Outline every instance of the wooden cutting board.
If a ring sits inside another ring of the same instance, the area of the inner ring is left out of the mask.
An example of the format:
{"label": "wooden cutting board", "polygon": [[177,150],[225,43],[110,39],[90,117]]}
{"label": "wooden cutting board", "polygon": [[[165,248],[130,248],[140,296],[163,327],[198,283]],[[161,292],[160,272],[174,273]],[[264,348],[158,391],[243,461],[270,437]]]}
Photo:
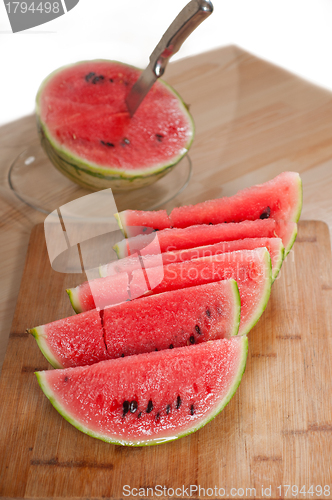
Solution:
{"label": "wooden cutting board", "polygon": [[[127,498],[126,493],[135,487],[144,489],[131,491],[146,498],[156,497],[153,487],[179,488],[176,496],[186,498],[192,485],[192,497],[209,498],[267,498],[271,486],[271,498],[292,497],[290,489],[287,496],[281,485],[313,487],[331,485],[332,416],[331,409],[332,370],[330,361],[332,357],[331,312],[332,286],[330,244],[328,228],[323,222],[300,222],[297,241],[283,266],[281,274],[274,284],[268,306],[259,322],[249,335],[249,351],[246,371],[239,389],[225,410],[203,429],[176,442],[149,448],[130,448],[110,445],[81,433],[63,419],[51,405],[38,386],[34,371],[50,368],[32,336],[25,333],[25,329],[61,318],[72,313],[65,289],[84,280],[84,276],[59,274],[51,269],[47,256],[42,225],[37,225],[32,231],[27,258],[0,383],[1,404],[0,413],[0,496],[10,498]],[[321,498],[332,498],[331,490],[326,489]],[[169,491],[157,498],[171,497],[173,490]],[[318,498],[307,494],[297,498]]]}

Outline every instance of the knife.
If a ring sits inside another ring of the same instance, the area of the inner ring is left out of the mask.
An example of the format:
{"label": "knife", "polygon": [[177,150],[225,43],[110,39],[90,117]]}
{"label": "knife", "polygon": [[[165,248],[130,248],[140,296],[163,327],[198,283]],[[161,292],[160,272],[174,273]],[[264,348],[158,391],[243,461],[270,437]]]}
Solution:
{"label": "knife", "polygon": [[163,75],[167,64],[170,58],[178,51],[185,40],[213,11],[213,6],[210,0],[191,0],[178,15],[166,31],[150,56],[150,63],[140,76],[131,89],[126,99],[127,108],[132,117],[150,89],[157,79]]}

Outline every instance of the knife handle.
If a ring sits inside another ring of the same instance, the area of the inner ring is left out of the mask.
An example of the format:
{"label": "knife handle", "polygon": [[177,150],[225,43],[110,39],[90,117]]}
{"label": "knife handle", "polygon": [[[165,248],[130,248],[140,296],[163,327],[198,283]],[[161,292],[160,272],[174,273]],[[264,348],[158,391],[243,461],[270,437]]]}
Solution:
{"label": "knife handle", "polygon": [[211,0],[191,0],[182,10],[171,24],[164,34],[156,47],[150,56],[150,63],[149,65],[157,78],[163,75],[167,64],[169,60],[180,48],[183,43],[187,38],[213,11],[213,6]]}

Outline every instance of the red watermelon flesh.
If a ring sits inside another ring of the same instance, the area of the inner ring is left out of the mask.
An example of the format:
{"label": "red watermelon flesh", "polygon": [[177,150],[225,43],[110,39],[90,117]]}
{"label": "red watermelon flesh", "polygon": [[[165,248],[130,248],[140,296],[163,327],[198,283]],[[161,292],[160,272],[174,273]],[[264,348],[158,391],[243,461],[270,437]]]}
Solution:
{"label": "red watermelon flesh", "polygon": [[112,358],[184,346],[232,336],[237,334],[240,320],[240,297],[235,280],[227,280],[193,287],[140,298],[120,305],[104,309],[104,320],[105,338],[108,356]]}
{"label": "red watermelon flesh", "polygon": [[[209,225],[197,225],[188,227],[183,229],[179,228],[167,229],[156,232],[155,237],[159,241],[159,246],[155,245],[162,253],[172,251],[194,248],[222,242],[248,238],[268,238],[277,237],[281,238],[284,246],[286,255],[290,250],[296,237],[297,231],[297,224],[293,222],[276,221],[272,219],[267,220],[245,221],[240,223],[236,223]],[[132,254],[141,252],[147,245],[151,245],[152,252],[151,235],[139,235],[135,237],[123,240],[115,245],[114,247],[119,259]]]}
{"label": "red watermelon flesh", "polygon": [[150,285],[151,290],[147,291],[145,281],[142,277],[142,273],[137,270],[133,271],[130,286],[131,296],[138,297],[144,294],[156,294],[164,292],[232,278],[236,281],[239,289],[241,301],[241,318],[239,330],[240,335],[247,334],[259,319],[267,304],[271,289],[271,261],[267,248],[260,248],[255,250],[244,250],[206,257],[178,263],[170,264],[163,267],[146,268],[146,272]]}
{"label": "red watermelon flesh", "polygon": [[177,227],[182,228],[198,224],[217,224],[225,222],[239,222],[246,220],[266,219],[271,218],[277,220],[281,220],[297,222],[300,216],[302,205],[302,186],[299,174],[295,172],[284,172],[273,179],[263,184],[257,185],[243,190],[231,197],[226,197],[208,201],[194,205],[174,208],[170,215],[170,222],[172,227]]}
{"label": "red watermelon flesh", "polygon": [[78,313],[97,308],[102,309],[107,306],[120,303],[130,299],[129,292],[129,282],[127,273],[123,273],[111,276],[105,278],[101,278],[85,282],[75,288],[69,289],[66,290],[69,296],[72,305],[76,313]]}
{"label": "red watermelon flesh", "polygon": [[38,106],[37,111],[42,123],[46,125],[49,138],[58,146],[77,157],[104,168],[121,169],[128,171],[155,170],[157,166],[173,163],[175,158],[184,154],[192,139],[192,123],[188,113],[185,113],[179,97],[164,84],[160,82],[156,82],[133,117],[130,117],[125,101],[130,89],[141,73],[138,69],[113,61],[100,61],[81,62],[56,71],[45,81],[39,92],[37,99]]}
{"label": "red watermelon flesh", "polygon": [[41,350],[50,363],[56,368],[64,368],[78,366],[89,365],[109,358],[104,339],[104,333],[99,312],[97,310],[93,310],[70,317],[28,330],[35,338]]}
{"label": "red watermelon flesh", "polygon": [[65,419],[80,430],[96,438],[122,445],[146,445],[157,444],[173,440],[195,431],[217,415],[224,408],[236,391],[245,368],[248,346],[246,337],[234,338],[229,340],[225,339],[171,350],[167,350],[101,362],[88,367],[69,368],[64,370],[49,370],[36,373],[40,386],[53,405]]}
{"label": "red watermelon flesh", "polygon": [[183,262],[192,259],[230,252],[244,249],[251,250],[262,247],[266,247],[270,253],[272,268],[272,280],[274,281],[277,276],[282,264],[284,255],[284,247],[280,238],[248,238],[232,241],[222,242],[190,249],[176,250],[172,252],[166,252],[160,255],[150,255],[142,256],[140,261],[135,257],[128,257],[100,267],[100,273],[102,277],[108,276],[123,272],[127,272],[130,276],[135,269],[140,269],[142,264],[146,268],[160,266],[162,260],[162,265],[178,262]]}
{"label": "red watermelon flesh", "polygon": [[123,211],[116,217],[121,219],[121,224],[124,234],[128,237],[145,233],[153,228],[160,230],[169,227],[183,228],[199,224],[217,224],[225,222],[241,222],[245,220],[269,219],[297,222],[300,216],[302,205],[302,186],[299,174],[295,172],[284,172],[273,179],[263,184],[250,187],[240,191],[236,195],[207,201],[193,205],[174,208],[167,219],[164,211],[154,212],[153,217],[149,218],[149,212],[130,210]]}

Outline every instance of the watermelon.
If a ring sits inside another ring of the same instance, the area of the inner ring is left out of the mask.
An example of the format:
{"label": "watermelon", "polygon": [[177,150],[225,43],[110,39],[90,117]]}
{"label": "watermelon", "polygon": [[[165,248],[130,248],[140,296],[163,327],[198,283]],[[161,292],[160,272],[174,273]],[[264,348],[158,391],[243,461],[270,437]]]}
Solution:
{"label": "watermelon", "polygon": [[288,254],[295,240],[297,233],[297,224],[293,222],[276,221],[272,219],[265,220],[245,221],[240,223],[236,223],[209,225],[197,225],[182,229],[182,228],[167,229],[148,235],[138,235],[132,238],[123,240],[115,245],[114,248],[119,259],[135,253],[142,253],[142,250],[149,245],[149,253],[167,252],[177,250],[189,249],[222,242],[248,238],[266,238],[277,237],[281,238],[285,249],[285,255]]}
{"label": "watermelon", "polygon": [[[270,253],[272,268],[272,282],[276,279],[282,264],[284,256],[284,247],[280,238],[248,238],[232,241],[217,243],[200,247],[174,251],[161,254],[162,264],[165,265],[172,263],[190,260],[197,258],[246,249],[250,250],[261,247],[266,247]],[[129,257],[101,266],[100,267],[100,276],[103,277],[114,275],[122,272],[126,272],[130,275],[136,269],[141,269],[141,261],[138,260],[135,253],[135,257]],[[147,255],[141,257],[144,268],[152,267],[156,267],[161,264],[160,255]]]}
{"label": "watermelon", "polygon": [[114,61],[96,60],[80,62],[58,69],[47,77],[40,86],[36,100],[36,111],[38,128],[44,149],[56,167],[70,179],[86,188],[96,190],[110,187],[115,191],[121,191],[143,187],[153,183],[172,169],[188,151],[193,140],[194,128],[192,118],[180,97],[170,86],[160,80],[155,83],[133,117],[128,112],[125,100],[132,86],[141,74],[139,69]]}
{"label": "watermelon", "polygon": [[146,272],[151,290],[147,290],[145,281],[141,272],[137,270],[133,271],[130,283],[130,291],[131,297],[138,297],[144,294],[156,294],[188,287],[232,278],[236,280],[239,289],[241,301],[241,318],[239,330],[239,335],[247,334],[256,323],[265,309],[270,295],[272,279],[271,272],[271,261],[267,248],[259,248],[255,250],[243,250],[166,265],[162,268],[158,267],[147,268]]}
{"label": "watermelon", "polygon": [[60,368],[88,365],[104,360],[109,359],[104,339],[104,332],[99,312],[96,309],[89,311],[28,330],[35,338],[41,351],[53,367]]}
{"label": "watermelon", "polygon": [[240,191],[236,195],[207,201],[193,205],[174,208],[167,220],[165,211],[154,212],[153,216],[149,217],[150,212],[127,210],[116,215],[125,236],[130,237],[154,229],[161,229],[174,227],[183,228],[199,224],[217,224],[227,222],[241,222],[245,220],[267,219],[282,220],[293,222],[297,222],[300,216],[302,205],[302,184],[299,174],[295,172],[284,172],[273,179],[263,184],[250,187]]}
{"label": "watermelon", "polygon": [[233,279],[188,288],[184,290],[180,289],[159,294],[140,298],[120,305],[104,309],[104,317],[105,340],[109,357],[113,358],[158,350],[171,349],[236,335],[238,332],[240,320],[240,294],[236,283]]}
{"label": "watermelon", "polygon": [[43,354],[55,368],[63,368],[88,365],[104,360],[152,351],[179,347],[237,335],[240,321],[240,296],[236,282],[232,279],[189,288],[185,290],[177,290],[138,299],[107,308],[103,312],[95,310],[83,313],[28,330],[35,338]]}
{"label": "watermelon", "polygon": [[[86,311],[96,308],[102,309],[106,306],[120,303],[130,299],[129,292],[129,282],[127,273],[122,273],[115,276],[111,276],[101,279],[97,279],[85,282],[75,288],[67,289],[66,292],[68,293],[72,306],[76,313],[80,313]],[[110,289],[112,293],[110,298]]]}
{"label": "watermelon", "polygon": [[[132,271],[129,284],[129,292],[131,300],[147,295],[151,295],[204,284],[222,280],[233,279],[238,283],[241,301],[241,319],[239,331],[241,335],[246,334],[258,320],[265,308],[270,294],[272,280],[271,261],[268,250],[264,247],[253,250],[242,250],[200,258],[182,262],[142,269],[136,269]],[[104,296],[104,303],[114,303],[114,291],[111,287],[107,289],[104,285],[105,278],[95,279],[95,292],[98,296],[98,283],[100,283]]]}
{"label": "watermelon", "polygon": [[248,346],[246,337],[233,337],[175,349],[130,356],[113,360],[107,360],[90,366],[35,372],[41,388],[52,404],[65,419],[81,431],[93,437],[116,444],[138,446],[159,444],[174,440],[196,431],[216,416],[227,404],[234,394],[241,380],[245,368]]}

